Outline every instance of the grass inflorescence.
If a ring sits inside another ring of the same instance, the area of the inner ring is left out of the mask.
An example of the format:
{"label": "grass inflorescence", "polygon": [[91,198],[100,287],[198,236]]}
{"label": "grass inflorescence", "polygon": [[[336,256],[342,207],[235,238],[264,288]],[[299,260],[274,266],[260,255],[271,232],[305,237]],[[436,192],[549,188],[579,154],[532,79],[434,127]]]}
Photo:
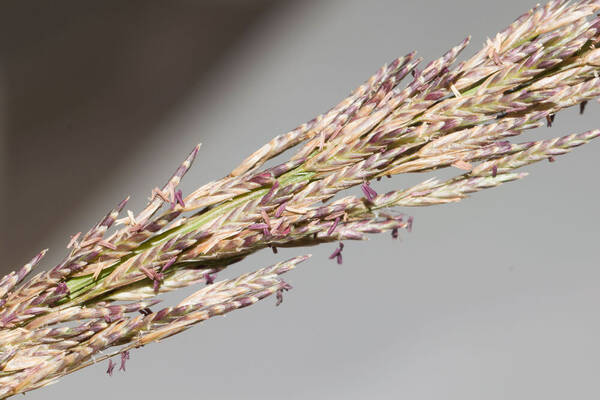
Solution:
{"label": "grass inflorescence", "polygon": [[[600,136],[600,129],[521,144],[510,140],[525,131],[551,123],[558,111],[578,104],[582,113],[587,103],[600,95],[599,0],[569,1],[557,0],[530,10],[484,45],[480,51],[462,63],[455,60],[470,42],[468,38],[422,68],[415,52],[391,61],[330,111],[268,142],[220,180],[210,182],[185,196],[177,187],[199,152],[197,145],[162,188],[155,188],[146,208],[136,214],[126,209],[127,199],[121,202],[87,233],[74,235],[68,243],[69,254],[59,265],[25,280],[46,253],[42,251],[21,269],[0,279],[0,399],[41,387],[85,366],[109,358],[107,373],[112,376],[117,363],[110,358],[119,355],[122,371],[132,349],[173,335],[214,316],[242,308],[274,294],[279,305],[290,286],[280,276],[308,258],[304,255],[228,280],[216,281],[217,272],[264,248],[299,247],[328,243],[339,243],[330,258],[341,265],[345,240],[365,240],[368,234],[390,232],[397,239],[400,230],[411,231],[413,220],[398,211],[401,207],[426,206],[460,201],[470,194],[527,176],[516,170],[531,163],[553,159]],[[392,175],[433,171],[449,167],[458,173],[449,180],[428,179],[412,187],[379,193],[375,181]],[[199,290],[172,307],[156,307],[162,293],[205,283]],[[291,148],[297,150],[287,161],[266,169],[264,164]],[[364,196],[338,196],[351,187],[360,187]]]}

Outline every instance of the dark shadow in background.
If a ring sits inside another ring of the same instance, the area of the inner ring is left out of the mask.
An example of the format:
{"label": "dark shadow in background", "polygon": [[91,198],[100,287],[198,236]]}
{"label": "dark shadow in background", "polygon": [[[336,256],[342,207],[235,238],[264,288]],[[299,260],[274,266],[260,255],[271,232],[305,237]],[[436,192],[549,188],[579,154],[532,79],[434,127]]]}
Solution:
{"label": "dark shadow in background", "polygon": [[236,1],[121,1],[82,2],[78,0],[3,2],[0,17],[0,72],[3,76],[3,124],[5,131],[5,181],[2,187],[3,207],[1,242],[2,260],[0,273],[21,265],[39,249],[31,247],[46,234],[48,229],[86,197],[86,187],[97,184],[118,171],[119,165],[133,148],[197,85],[216,62],[275,2],[270,0]]}

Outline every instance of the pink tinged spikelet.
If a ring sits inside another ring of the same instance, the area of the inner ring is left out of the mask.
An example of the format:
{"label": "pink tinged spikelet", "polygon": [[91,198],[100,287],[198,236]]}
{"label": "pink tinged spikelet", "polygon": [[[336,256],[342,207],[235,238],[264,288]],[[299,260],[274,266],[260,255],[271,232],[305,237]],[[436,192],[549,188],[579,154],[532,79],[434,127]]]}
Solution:
{"label": "pink tinged spikelet", "polygon": [[107,374],[112,377],[114,369],[116,365],[116,363],[114,363],[112,359],[109,359],[108,367],[106,371]]}
{"label": "pink tinged spikelet", "polygon": [[[142,212],[138,214],[137,219],[143,226],[148,220],[160,207],[163,201],[169,203],[173,206],[175,201],[176,203],[174,188],[178,185],[182,178],[191,166],[197,155],[200,148],[200,144],[198,144],[178,168],[163,188],[153,192],[150,202]],[[172,194],[173,198],[167,196]]]}
{"label": "pink tinged spikelet", "polygon": [[391,234],[392,238],[394,239],[398,239],[399,235],[398,232],[398,228],[393,228]]}
{"label": "pink tinged spikelet", "polygon": [[268,228],[271,229],[271,223],[270,219],[268,215],[264,209],[263,208],[260,212],[262,217],[265,224],[267,224]]}
{"label": "pink tinged spikelet", "polygon": [[377,197],[377,192],[373,189],[370,186],[369,182],[365,181],[361,186],[361,188],[366,198],[371,202]]}
{"label": "pink tinged spikelet", "polygon": [[206,284],[206,285],[210,285],[214,283],[215,277],[215,275],[214,274],[206,273],[204,276]]}
{"label": "pink tinged spikelet", "polygon": [[454,167],[462,170],[469,171],[473,169],[473,166],[468,162],[464,160],[457,160],[451,165]]}
{"label": "pink tinged spikelet", "polygon": [[329,229],[328,228],[327,235],[329,236],[333,233],[337,226],[340,221],[340,217],[336,217]]}
{"label": "pink tinged spikelet", "polygon": [[497,176],[498,168],[495,164],[492,168],[492,177],[496,178],[495,177]]}
{"label": "pink tinged spikelet", "polygon": [[71,238],[68,244],[67,245],[67,249],[69,249],[73,247],[78,247],[78,240],[82,232],[78,232],[77,234],[71,236]]}
{"label": "pink tinged spikelet", "polygon": [[52,299],[53,297],[52,303],[54,303],[60,300],[69,294],[70,291],[69,291],[68,287],[65,282],[60,282],[53,293],[52,294]]}
{"label": "pink tinged spikelet", "polygon": [[272,173],[270,172],[264,172],[253,176],[253,177],[248,180],[251,182],[256,183],[260,185],[266,185],[272,183],[274,178]]}
{"label": "pink tinged spikelet", "polygon": [[283,237],[287,236],[290,232],[291,231],[291,227],[288,225],[284,230],[279,232],[278,235],[279,236],[283,236]]}
{"label": "pink tinged spikelet", "polygon": [[138,268],[150,279],[153,280],[155,276],[154,273],[154,271],[150,271],[149,269],[142,265]]}
{"label": "pink tinged spikelet", "polygon": [[253,230],[262,230],[267,229],[270,227],[265,223],[256,223],[248,226],[248,229]]}
{"label": "pink tinged spikelet", "polygon": [[114,244],[104,240],[100,240],[98,243],[98,245],[99,245],[106,248],[113,250],[117,250],[117,246]]}
{"label": "pink tinged spikelet", "polygon": [[285,209],[287,202],[283,202],[285,203],[280,204],[276,211],[275,216],[276,218],[280,218],[285,210]]}
{"label": "pink tinged spikelet", "polygon": [[102,238],[100,237],[96,237],[91,239],[85,240],[80,243],[80,247],[84,248],[93,245],[97,244],[97,243],[102,241]]}
{"label": "pink tinged spikelet", "polygon": [[279,186],[279,182],[277,181],[275,181],[272,186],[268,192],[261,200],[259,204],[262,205],[264,205],[268,203],[274,195],[277,190]]}
{"label": "pink tinged spikelet", "polygon": [[407,221],[407,225],[406,228],[408,232],[412,232],[413,222],[413,216],[409,217]]}
{"label": "pink tinged spikelet", "polygon": [[103,234],[106,230],[106,229],[110,228],[115,221],[117,216],[123,209],[129,200],[129,196],[124,199],[112,210],[106,215],[102,221],[101,221],[93,228],[84,235],[84,239]]}
{"label": "pink tinged spikelet", "polygon": [[172,257],[172,258],[168,260],[166,264],[161,268],[161,272],[163,272],[173,265],[176,262],[177,258],[178,257]]}
{"label": "pink tinged spikelet", "polygon": [[45,249],[39,253],[34,257],[26,264],[17,271],[14,271],[7,275],[3,277],[0,281],[0,298],[4,297],[17,285],[22,281],[41,260],[47,252],[49,250]]}

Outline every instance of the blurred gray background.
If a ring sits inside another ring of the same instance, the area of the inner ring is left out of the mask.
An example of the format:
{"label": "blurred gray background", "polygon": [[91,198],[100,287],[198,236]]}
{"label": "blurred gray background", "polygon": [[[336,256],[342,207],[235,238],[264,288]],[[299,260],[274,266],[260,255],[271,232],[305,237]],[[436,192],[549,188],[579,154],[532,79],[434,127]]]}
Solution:
{"label": "blurred gray background", "polygon": [[[524,180],[478,194],[460,204],[407,210],[415,219],[415,229],[398,243],[383,235],[365,243],[347,243],[343,267],[326,259],[335,246],[258,253],[222,274],[225,278],[309,251],[315,256],[285,278],[295,287],[275,309],[273,299],[208,322],[178,336],[133,352],[126,372],[107,377],[105,362],[67,377],[61,383],[27,394],[32,399],[180,398],[243,399],[531,399],[600,398],[600,315],[600,273],[596,256],[600,234],[596,161],[600,143],[593,143],[551,163],[527,167],[532,174]],[[0,1],[0,132],[2,211],[2,267],[5,273],[21,265],[42,248],[51,248],[44,265],[52,266],[64,256],[69,235],[88,228],[124,196],[132,194],[131,209],[140,209],[153,187],[162,184],[196,143],[204,143],[196,162],[181,186],[185,192],[223,175],[264,142],[330,108],[384,63],[415,49],[429,61],[470,34],[474,37],[466,56],[535,3],[518,0],[338,1],[91,1]],[[527,138],[556,136],[600,127],[596,102],[582,118],[573,109],[560,113],[553,128],[534,131]],[[400,176],[374,186],[379,190],[410,185],[431,175]],[[180,299],[184,292],[167,298]]]}

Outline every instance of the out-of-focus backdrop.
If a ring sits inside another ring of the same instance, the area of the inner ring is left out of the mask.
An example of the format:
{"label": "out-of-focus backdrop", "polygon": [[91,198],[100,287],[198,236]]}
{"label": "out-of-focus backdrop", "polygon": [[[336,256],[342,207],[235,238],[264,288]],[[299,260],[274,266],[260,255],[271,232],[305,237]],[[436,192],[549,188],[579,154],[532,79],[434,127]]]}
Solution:
{"label": "out-of-focus backdrop", "polygon": [[[309,251],[315,256],[285,278],[294,286],[278,309],[271,300],[208,322],[176,337],[132,352],[127,372],[108,378],[105,363],[85,369],[52,386],[27,394],[32,399],[180,398],[244,399],[453,399],[598,398],[600,365],[600,290],[597,244],[600,232],[596,171],[600,141],[577,150],[553,163],[528,167],[530,178],[476,195],[460,204],[406,210],[415,217],[415,230],[398,242],[382,236],[365,243],[347,243],[343,267],[326,259],[334,246],[258,253],[222,274],[225,278]],[[258,0],[96,1],[0,1],[0,115],[1,267],[3,274],[20,266],[42,248],[51,248],[44,265],[48,268],[61,260],[70,235],[87,228],[125,196],[131,194],[130,209],[142,207],[152,188],[163,183],[197,141],[204,144],[182,187],[185,192],[221,176],[264,142],[328,109],[390,59],[415,49],[430,61],[471,33],[474,39],[464,55],[472,55],[483,42],[528,9],[534,2],[475,0],[405,2],[393,0],[262,1]],[[536,130],[527,138],[557,136],[600,126],[597,102],[581,118],[574,109],[560,113],[553,128]],[[378,183],[376,189],[403,187],[430,176],[413,175]],[[177,292],[166,299],[172,301],[184,295]]]}

